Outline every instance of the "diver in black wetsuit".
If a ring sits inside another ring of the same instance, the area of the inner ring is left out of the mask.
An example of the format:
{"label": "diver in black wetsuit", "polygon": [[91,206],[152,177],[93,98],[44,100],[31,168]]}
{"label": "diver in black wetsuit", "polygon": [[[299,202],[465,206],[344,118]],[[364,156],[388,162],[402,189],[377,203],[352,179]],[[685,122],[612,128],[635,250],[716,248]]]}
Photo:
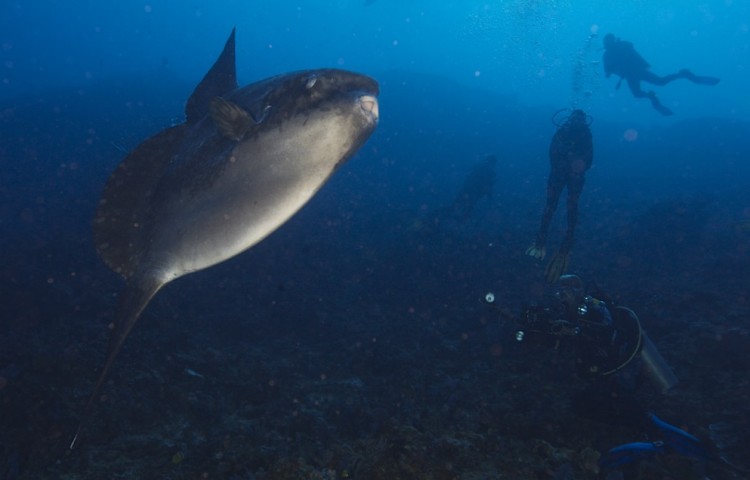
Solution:
{"label": "diver in black wetsuit", "polygon": [[603,55],[603,64],[605,73],[608,78],[613,74],[618,75],[620,79],[616,88],[620,87],[621,81],[625,79],[634,97],[639,98],[649,98],[654,109],[665,115],[673,115],[673,111],[661,104],[653,91],[643,91],[640,86],[641,82],[650,83],[659,86],[665,85],[675,80],[684,78],[698,84],[707,85],[715,85],[719,83],[720,79],[713,77],[697,76],[687,69],[683,69],[676,73],[661,77],[650,71],[650,66],[634,48],[632,43],[618,39],[612,34],[607,34],[603,40],[605,51]]}
{"label": "diver in black wetsuit", "polygon": [[544,259],[546,252],[545,248],[549,226],[558,204],[563,189],[567,186],[567,229],[564,240],[557,254],[552,259],[545,270],[545,278],[551,283],[555,282],[567,268],[578,216],[578,201],[583,189],[586,171],[591,167],[593,159],[593,143],[587,115],[581,110],[577,109],[572,111],[569,117],[558,129],[552,139],[549,150],[551,167],[547,187],[547,197],[540,228],[534,243],[526,250],[526,254],[540,260]]}

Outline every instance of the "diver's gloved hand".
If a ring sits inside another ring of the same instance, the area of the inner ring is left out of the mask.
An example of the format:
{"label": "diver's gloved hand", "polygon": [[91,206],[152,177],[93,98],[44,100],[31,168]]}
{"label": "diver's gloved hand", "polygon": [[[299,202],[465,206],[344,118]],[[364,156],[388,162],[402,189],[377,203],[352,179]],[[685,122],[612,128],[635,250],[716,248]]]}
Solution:
{"label": "diver's gloved hand", "polygon": [[569,251],[561,249],[551,259],[545,270],[545,280],[550,283],[555,283],[567,269],[569,264]]}
{"label": "diver's gloved hand", "polygon": [[525,254],[539,260],[543,260],[546,254],[545,246],[539,246],[535,243],[526,249]]}

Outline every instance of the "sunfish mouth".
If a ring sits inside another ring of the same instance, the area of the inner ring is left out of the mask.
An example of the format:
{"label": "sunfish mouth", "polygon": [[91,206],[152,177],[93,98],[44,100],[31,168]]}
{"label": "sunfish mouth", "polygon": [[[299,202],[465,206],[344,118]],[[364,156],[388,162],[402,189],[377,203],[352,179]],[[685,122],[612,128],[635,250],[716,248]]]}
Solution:
{"label": "sunfish mouth", "polygon": [[361,95],[358,100],[360,107],[365,114],[370,116],[375,123],[377,123],[379,118],[379,113],[378,102],[376,97],[372,95]]}

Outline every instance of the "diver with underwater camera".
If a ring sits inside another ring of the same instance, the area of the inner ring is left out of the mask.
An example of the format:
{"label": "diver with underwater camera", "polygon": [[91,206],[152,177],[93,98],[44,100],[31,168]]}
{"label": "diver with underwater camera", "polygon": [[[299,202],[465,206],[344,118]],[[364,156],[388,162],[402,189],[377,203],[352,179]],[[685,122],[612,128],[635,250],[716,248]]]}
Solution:
{"label": "diver with underwater camera", "polygon": [[[665,453],[675,453],[701,461],[714,459],[699,439],[685,431],[665,422],[641,406],[634,394],[633,382],[626,380],[634,376],[642,368],[655,387],[665,394],[678,383],[676,376],[644,331],[636,313],[624,306],[610,306],[607,302],[586,294],[583,282],[577,275],[565,274],[558,279],[555,295],[557,302],[551,305],[531,305],[523,308],[519,317],[509,315],[494,304],[494,294],[488,293],[484,301],[500,311],[503,317],[511,318],[518,328],[514,334],[517,342],[550,342],[557,348],[564,342],[573,345],[577,373],[588,381],[588,387],[572,400],[572,408],[577,415],[608,424],[615,424],[636,428],[645,434],[648,441],[631,442],[611,449],[602,455],[599,466],[602,473],[620,471],[628,478],[635,475],[639,460]],[[627,375],[616,375],[626,370]]]}
{"label": "diver with underwater camera", "polygon": [[516,333],[516,341],[523,341],[527,334],[551,335],[558,343],[562,338],[569,337],[576,347],[576,366],[579,374],[585,377],[611,375],[629,366],[639,355],[649,377],[662,392],[666,392],[678,383],[677,378],[641,327],[638,317],[631,309],[617,305],[611,312],[606,302],[585,294],[582,280],[576,275],[562,275],[558,281],[555,296],[560,302],[551,306],[532,305],[525,308],[517,320],[520,329]]}

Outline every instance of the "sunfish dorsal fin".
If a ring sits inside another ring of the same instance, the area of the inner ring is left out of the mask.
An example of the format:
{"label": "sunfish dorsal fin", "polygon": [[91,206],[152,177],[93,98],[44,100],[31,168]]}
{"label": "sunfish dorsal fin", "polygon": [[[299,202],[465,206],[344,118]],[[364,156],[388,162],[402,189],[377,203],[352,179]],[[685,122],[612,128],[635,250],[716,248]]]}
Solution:
{"label": "sunfish dorsal fin", "polygon": [[235,57],[235,30],[233,29],[226,43],[222,52],[212,67],[206,74],[193,92],[187,102],[185,111],[188,124],[194,124],[209,113],[210,104],[213,98],[226,95],[237,88]]}

